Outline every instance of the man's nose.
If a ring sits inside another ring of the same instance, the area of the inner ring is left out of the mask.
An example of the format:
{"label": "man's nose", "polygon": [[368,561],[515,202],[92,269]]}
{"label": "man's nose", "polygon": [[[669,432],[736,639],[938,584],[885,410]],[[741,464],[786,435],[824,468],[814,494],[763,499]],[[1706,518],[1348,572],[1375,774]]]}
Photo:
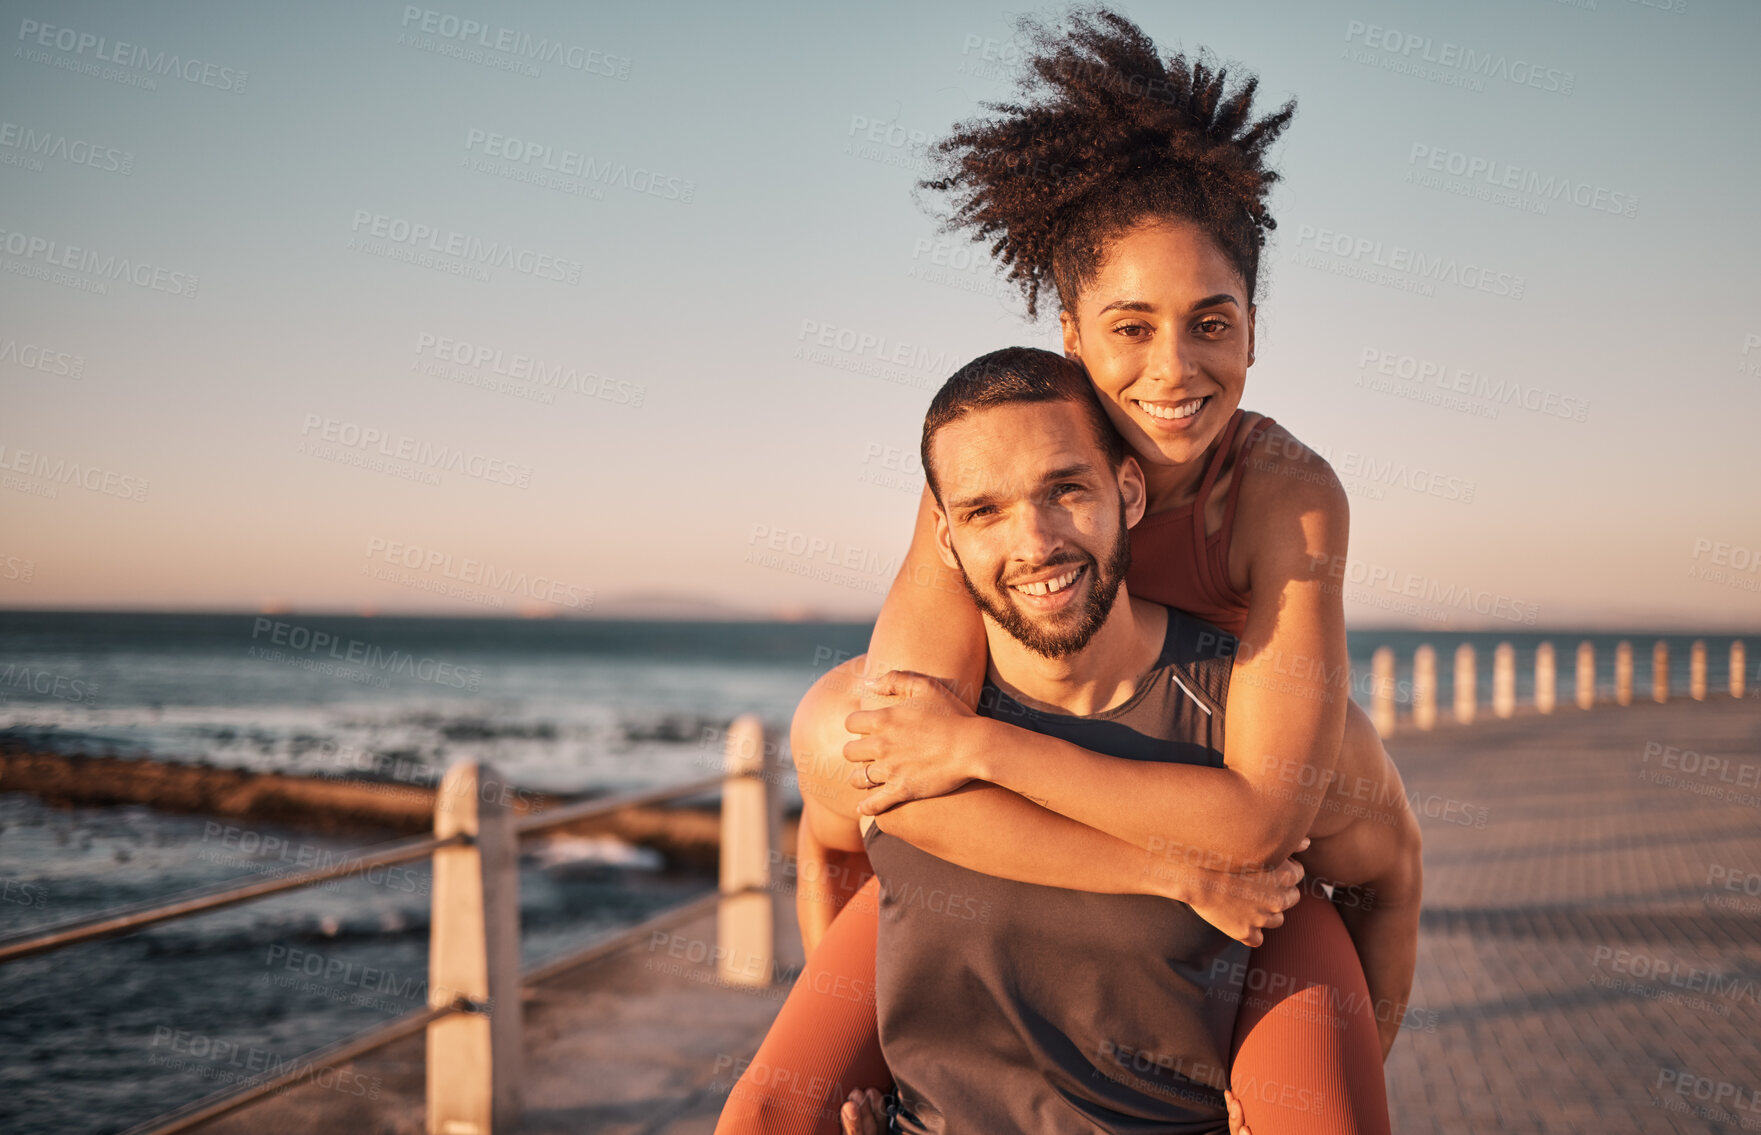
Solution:
{"label": "man's nose", "polygon": [[1043,506],[1019,510],[1012,545],[1018,559],[1034,564],[1043,563],[1062,547],[1064,540],[1055,512]]}

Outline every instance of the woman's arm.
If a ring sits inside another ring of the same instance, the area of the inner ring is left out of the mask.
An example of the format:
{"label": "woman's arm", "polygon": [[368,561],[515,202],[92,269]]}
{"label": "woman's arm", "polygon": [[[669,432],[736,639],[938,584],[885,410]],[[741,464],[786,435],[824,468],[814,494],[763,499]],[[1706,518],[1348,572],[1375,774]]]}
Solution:
{"label": "woman's arm", "polygon": [[[935,546],[936,501],[926,485],[921,496],[910,547],[878,615],[867,655],[866,678],[873,679],[891,670],[909,670],[938,678],[968,707],[976,706],[985,675],[988,651],[981,616],[958,573],[943,564]],[[862,709],[887,703],[863,694]]]}
{"label": "woman's arm", "polygon": [[[1284,911],[1298,900],[1302,867],[1290,859],[1271,871],[1238,873],[1215,869],[1182,854],[1155,855],[1036,805],[996,785],[973,782],[949,794],[910,803],[887,813],[886,832],[970,870],[1018,881],[1102,893],[1154,895],[1188,903],[1205,920],[1236,939],[1258,946],[1261,929],[1282,924]],[[804,807],[800,837],[808,860],[800,868],[813,896],[798,896],[798,911],[809,950],[816,943],[844,895],[842,886],[827,886],[807,877],[822,848],[846,855],[863,847],[857,807],[863,793],[847,783],[842,759],[826,760],[812,755],[840,742],[841,726],[819,726],[826,716],[819,713],[806,720],[798,716],[792,740]]]}

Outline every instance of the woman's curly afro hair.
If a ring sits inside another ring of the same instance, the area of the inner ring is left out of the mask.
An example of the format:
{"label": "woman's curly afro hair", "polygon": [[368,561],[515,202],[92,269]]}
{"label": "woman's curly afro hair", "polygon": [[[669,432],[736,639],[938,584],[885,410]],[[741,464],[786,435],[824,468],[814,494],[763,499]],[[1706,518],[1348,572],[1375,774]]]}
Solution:
{"label": "woman's curly afro hair", "polygon": [[1267,194],[1280,175],[1265,166],[1265,152],[1294,117],[1295,100],[1255,122],[1250,117],[1258,79],[1249,74],[1228,90],[1226,69],[1177,52],[1164,60],[1142,30],[1118,13],[1102,8],[1075,11],[1064,31],[1024,20],[1029,48],[1018,101],[985,104],[986,115],[958,125],[931,152],[938,176],[921,181],[918,188],[947,195],[946,229],[971,231],[973,241],[992,240],[991,251],[1025,293],[1029,318],[1037,318],[1040,291],[1050,281],[1065,309],[1074,313],[1076,297],[1102,264],[1107,242],[1146,219],[1192,222],[1206,232],[1241,273],[1252,303],[1265,233],[1276,226],[1266,207]]}

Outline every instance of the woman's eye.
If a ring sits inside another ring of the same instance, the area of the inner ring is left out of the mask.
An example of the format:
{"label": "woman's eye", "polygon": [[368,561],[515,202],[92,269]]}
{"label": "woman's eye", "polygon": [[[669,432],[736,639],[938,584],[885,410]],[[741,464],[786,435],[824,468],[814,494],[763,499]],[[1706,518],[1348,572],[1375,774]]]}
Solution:
{"label": "woman's eye", "polygon": [[1216,334],[1228,329],[1229,325],[1227,321],[1217,317],[1211,317],[1203,320],[1197,325],[1199,330],[1207,334]]}
{"label": "woman's eye", "polygon": [[1151,330],[1147,324],[1135,322],[1116,325],[1113,329],[1115,333],[1128,337],[1140,337]]}

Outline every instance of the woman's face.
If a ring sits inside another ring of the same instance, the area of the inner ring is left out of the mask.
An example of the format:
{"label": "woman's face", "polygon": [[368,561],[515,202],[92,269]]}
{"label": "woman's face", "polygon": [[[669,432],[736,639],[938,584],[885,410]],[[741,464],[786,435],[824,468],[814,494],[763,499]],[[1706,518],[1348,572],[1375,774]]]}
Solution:
{"label": "woman's face", "polygon": [[1065,353],[1084,365],[1112,421],[1142,462],[1151,484],[1200,463],[1239,404],[1253,356],[1254,315],[1242,276],[1208,236],[1191,224],[1155,222],[1138,225],[1112,242],[1102,267],[1076,300],[1077,311],[1061,313]]}

